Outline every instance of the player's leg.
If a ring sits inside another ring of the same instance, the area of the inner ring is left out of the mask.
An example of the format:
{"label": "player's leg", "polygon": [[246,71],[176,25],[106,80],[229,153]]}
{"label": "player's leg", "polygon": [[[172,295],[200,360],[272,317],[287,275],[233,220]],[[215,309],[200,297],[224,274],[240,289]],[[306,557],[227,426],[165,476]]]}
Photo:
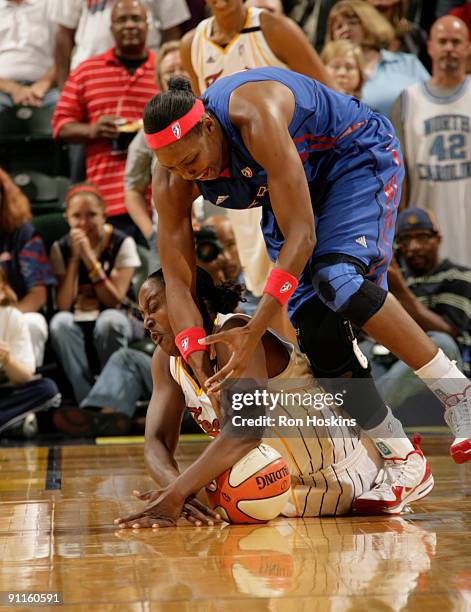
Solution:
{"label": "player's leg", "polygon": [[433,484],[428,464],[420,450],[414,447],[406,435],[400,422],[383,402],[372,379],[369,366],[363,367],[353,349],[351,329],[348,321],[337,314],[317,297],[302,305],[296,315],[301,348],[309,358],[314,374],[319,380],[320,384],[333,393],[343,393],[345,411],[355,419],[375,445],[379,453],[383,456],[389,477],[389,490],[385,491],[383,476],[386,472],[382,471],[381,476],[377,483],[378,492],[371,482],[364,481],[364,485],[371,484],[368,504],[370,513],[393,512],[406,503],[409,498],[419,499],[431,489],[423,486]]}
{"label": "player's leg", "polygon": [[365,323],[363,329],[377,341],[385,346],[401,360],[414,370],[416,374],[441,401],[445,409],[445,419],[456,437],[451,448],[451,455],[458,464],[471,460],[471,383],[450,359],[432,341],[390,293],[379,311]]}
{"label": "player's leg", "polygon": [[[391,256],[394,237],[396,211],[399,200],[403,171],[399,154],[395,149],[397,142],[388,132],[390,125],[385,119],[384,127],[378,128],[386,144],[371,145],[365,155],[365,147],[358,146],[358,155],[363,164],[346,173],[333,183],[326,194],[318,219],[317,229],[318,241],[311,266],[313,284],[323,302],[369,334],[407,364],[439,398],[445,409],[445,418],[456,438],[450,451],[456,462],[471,460],[471,383],[431,340],[387,290],[387,270]],[[342,260],[328,260],[334,254],[350,255],[357,263],[347,269]]]}

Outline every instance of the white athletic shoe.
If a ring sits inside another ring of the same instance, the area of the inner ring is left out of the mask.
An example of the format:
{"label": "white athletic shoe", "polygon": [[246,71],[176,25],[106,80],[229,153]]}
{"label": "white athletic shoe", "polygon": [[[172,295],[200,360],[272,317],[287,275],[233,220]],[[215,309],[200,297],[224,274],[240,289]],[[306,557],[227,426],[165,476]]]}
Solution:
{"label": "white athletic shoe", "polygon": [[454,461],[458,464],[464,463],[471,460],[471,384],[461,396],[460,400],[456,405],[446,408],[444,415],[445,420],[455,437],[455,439],[450,448],[450,454]]}
{"label": "white athletic shoe", "polygon": [[414,450],[410,451],[405,458],[384,458],[384,466],[380,471],[372,489],[364,493],[354,500],[352,509],[354,513],[365,514],[399,514],[406,504],[423,498],[432,490],[434,482],[429,465],[419,446],[420,437],[413,437]]}

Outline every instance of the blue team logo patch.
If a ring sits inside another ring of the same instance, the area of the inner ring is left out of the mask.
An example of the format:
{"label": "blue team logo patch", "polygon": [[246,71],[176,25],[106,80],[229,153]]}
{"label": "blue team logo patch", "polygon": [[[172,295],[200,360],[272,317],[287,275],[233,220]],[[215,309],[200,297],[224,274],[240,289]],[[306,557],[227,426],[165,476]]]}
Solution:
{"label": "blue team logo patch", "polygon": [[181,128],[179,122],[176,122],[172,124],[172,131],[174,135],[177,140],[181,138]]}
{"label": "blue team logo patch", "polygon": [[282,286],[279,291],[282,294],[286,293],[288,291],[292,288],[292,284],[288,281],[282,285]]}
{"label": "blue team logo patch", "polygon": [[189,341],[188,337],[186,337],[181,340],[181,347],[182,351],[186,351],[188,347]]}

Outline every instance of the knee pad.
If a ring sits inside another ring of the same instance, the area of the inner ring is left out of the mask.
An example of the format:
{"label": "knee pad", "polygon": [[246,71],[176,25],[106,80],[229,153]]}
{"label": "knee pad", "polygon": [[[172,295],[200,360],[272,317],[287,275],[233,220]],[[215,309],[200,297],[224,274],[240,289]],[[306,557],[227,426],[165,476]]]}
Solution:
{"label": "knee pad", "polygon": [[349,322],[340,315],[334,312],[316,297],[301,306],[296,315],[296,322],[299,342],[301,350],[306,354],[310,362],[314,375],[319,378],[332,378],[341,377],[364,378],[370,377],[370,367],[365,369],[360,364],[354,352],[352,343],[353,333]]}
{"label": "knee pad", "polygon": [[353,258],[340,254],[330,254],[315,259],[311,265],[311,275],[312,283],[320,299],[328,308],[354,323],[358,327],[362,327],[382,306],[387,296],[387,292],[370,281],[364,278],[366,271],[361,263]]}

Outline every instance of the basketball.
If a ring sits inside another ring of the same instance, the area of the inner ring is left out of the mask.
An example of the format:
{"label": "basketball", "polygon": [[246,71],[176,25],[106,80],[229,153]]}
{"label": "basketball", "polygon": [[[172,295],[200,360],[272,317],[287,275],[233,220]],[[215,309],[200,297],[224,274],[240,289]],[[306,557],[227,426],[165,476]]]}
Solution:
{"label": "basketball", "polygon": [[209,503],[226,521],[236,524],[247,523],[264,523],[277,517],[282,511],[290,495],[290,476],[288,467],[282,456],[273,448],[265,444],[261,444],[232,466],[206,487]]}

